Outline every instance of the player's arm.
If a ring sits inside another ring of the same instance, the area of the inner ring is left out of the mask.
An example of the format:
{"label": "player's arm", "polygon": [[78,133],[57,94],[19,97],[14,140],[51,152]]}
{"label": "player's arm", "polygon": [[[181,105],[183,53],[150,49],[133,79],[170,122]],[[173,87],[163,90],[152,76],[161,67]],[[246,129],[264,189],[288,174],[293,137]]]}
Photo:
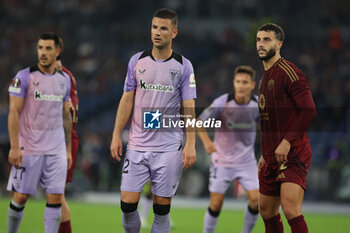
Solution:
{"label": "player's arm", "polygon": [[303,74],[296,74],[295,75],[293,80],[289,77],[286,78],[286,85],[288,92],[292,98],[298,111],[298,115],[295,117],[290,117],[287,123],[286,130],[284,137],[275,152],[276,156],[277,162],[287,161],[287,156],[290,150],[292,143],[297,139],[302,137],[316,115],[316,108],[306,79]]}
{"label": "player's arm", "polygon": [[[215,145],[209,136],[205,128],[203,127],[201,128],[197,128],[197,133],[202,142],[207,153],[210,154],[217,151]],[[201,120],[200,116],[198,119],[199,120]]]}
{"label": "player's arm", "polygon": [[[196,135],[195,128],[190,127],[186,127],[186,143],[183,152],[183,168],[185,169],[189,168],[195,163],[196,159],[195,143],[195,139]],[[195,100],[193,99],[187,99],[182,102],[184,110],[185,120],[186,123],[189,120],[195,119]]]}
{"label": "player's arm", "polygon": [[21,162],[22,164],[22,153],[19,144],[19,121],[20,117],[23,107],[24,102],[24,98],[20,97],[12,96],[10,94],[9,104],[8,125],[9,136],[10,142],[10,148],[8,160],[11,165],[18,167]]}
{"label": "player's arm", "polygon": [[[212,104],[203,111],[198,118],[198,120],[202,120],[204,121],[210,118],[218,118],[220,115],[227,100],[227,97],[228,96],[224,95],[214,100]],[[217,151],[215,145],[211,139],[210,138],[205,128],[203,127],[201,128],[197,128],[197,132],[202,142],[207,153],[210,154]]]}
{"label": "player's arm", "polygon": [[133,108],[134,100],[134,95],[135,91],[134,90],[128,92],[124,91],[123,95],[119,103],[119,104],[116,117],[110,149],[112,157],[118,161],[121,161],[120,157],[122,156],[123,152],[123,146],[122,142],[121,137],[122,132],[129,118]]}
{"label": "player's arm", "polygon": [[67,154],[67,161],[68,169],[71,167],[72,163],[72,153],[71,155],[72,147],[71,143],[72,133],[72,117],[70,111],[70,105],[69,101],[63,103],[63,122],[65,137],[66,146]]}

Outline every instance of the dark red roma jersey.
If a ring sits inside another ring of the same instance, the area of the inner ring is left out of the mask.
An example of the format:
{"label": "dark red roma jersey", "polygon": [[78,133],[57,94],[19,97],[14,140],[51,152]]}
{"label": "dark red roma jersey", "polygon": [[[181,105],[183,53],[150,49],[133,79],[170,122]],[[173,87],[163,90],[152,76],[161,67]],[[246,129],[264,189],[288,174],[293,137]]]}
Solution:
{"label": "dark red roma jersey", "polygon": [[316,109],[305,75],[293,64],[282,58],[280,58],[271,68],[265,71],[259,85],[259,107],[261,126],[261,143],[262,155],[266,158],[274,155],[276,149],[283,138],[290,142],[292,147],[310,143],[306,133],[307,129],[316,115]]}

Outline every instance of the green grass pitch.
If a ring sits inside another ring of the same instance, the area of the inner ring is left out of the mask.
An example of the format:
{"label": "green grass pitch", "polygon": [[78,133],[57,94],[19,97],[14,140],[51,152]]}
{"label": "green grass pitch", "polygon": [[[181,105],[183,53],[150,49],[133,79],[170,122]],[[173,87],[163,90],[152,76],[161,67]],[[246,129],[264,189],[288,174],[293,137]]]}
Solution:
{"label": "green grass pitch", "polygon": [[[121,212],[118,205],[96,204],[90,204],[73,201],[69,201],[72,217],[72,228],[74,233],[116,233],[123,232],[121,221]],[[349,232],[350,226],[350,215],[333,215],[305,213],[305,218],[308,223],[310,233],[341,233]],[[173,208],[171,211],[171,217],[175,223],[175,228],[170,232],[179,233],[198,233],[202,232],[203,219],[206,208],[204,205],[202,209],[193,209]],[[19,233],[43,233],[44,229],[42,220],[45,206],[45,200],[29,200],[25,208],[25,214],[20,228]],[[220,215],[216,233],[232,233],[241,231],[244,216],[244,211],[234,211],[224,210]],[[0,233],[6,233],[7,210],[10,198],[0,198]],[[253,233],[264,233],[264,227],[261,217],[259,219]],[[283,219],[285,233],[290,233],[290,228],[284,216]],[[142,230],[141,233],[150,232],[150,230]],[[151,222],[153,217],[149,216],[149,222]]]}

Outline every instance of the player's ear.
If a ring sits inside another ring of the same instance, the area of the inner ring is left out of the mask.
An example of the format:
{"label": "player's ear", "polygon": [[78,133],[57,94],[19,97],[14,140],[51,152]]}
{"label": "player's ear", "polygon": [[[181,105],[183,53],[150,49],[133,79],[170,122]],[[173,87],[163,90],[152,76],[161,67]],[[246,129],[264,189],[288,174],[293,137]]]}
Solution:
{"label": "player's ear", "polygon": [[56,48],[56,57],[58,57],[61,53],[61,48]]}
{"label": "player's ear", "polygon": [[173,28],[173,33],[172,37],[173,39],[177,36],[178,32],[178,30],[176,27],[174,30]]}
{"label": "player's ear", "polygon": [[279,50],[280,50],[283,44],[283,41],[278,41],[277,44]]}

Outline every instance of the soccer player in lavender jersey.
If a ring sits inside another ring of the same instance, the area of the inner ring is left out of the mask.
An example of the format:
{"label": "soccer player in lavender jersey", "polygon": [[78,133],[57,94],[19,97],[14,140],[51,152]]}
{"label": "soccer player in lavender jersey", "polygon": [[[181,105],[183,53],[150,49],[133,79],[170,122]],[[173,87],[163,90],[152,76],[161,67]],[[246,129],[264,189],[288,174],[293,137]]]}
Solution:
{"label": "soccer player in lavender jersey", "polygon": [[[68,75],[71,83],[70,98],[69,102],[68,102],[72,119],[72,134],[71,143],[72,153],[71,151],[72,159],[72,166],[68,169],[67,174],[66,183],[73,181],[74,169],[75,171],[78,150],[79,144],[79,140],[76,129],[78,121],[78,98],[77,91],[76,80],[72,73],[68,69],[62,65],[61,58],[63,51],[64,45],[63,40],[59,37],[59,47],[61,50],[60,54],[56,60],[56,68],[61,71],[62,71]],[[71,227],[70,214],[70,210],[67,202],[63,193],[62,200],[62,211],[61,222],[58,233],[72,233]]]}
{"label": "soccer player in lavender jersey", "polygon": [[315,105],[305,75],[295,65],[281,57],[280,50],[284,40],[284,30],[276,24],[269,23],[262,26],[257,30],[256,45],[259,58],[263,61],[264,73],[259,86],[259,106],[261,125],[261,143],[262,155],[259,161],[259,205],[260,213],[264,221],[266,233],[283,233],[283,227],[278,208],[281,206],[291,228],[291,233],[308,233],[307,225],[302,214],[302,204],[306,182],[306,178],[311,160],[311,150],[306,131],[316,115]]}
{"label": "soccer player in lavender jersey", "polygon": [[[130,59],[124,88],[124,92],[119,104],[110,150],[113,158],[119,161],[123,153],[122,146],[121,133],[133,109],[133,113],[128,145],[122,174],[121,191],[122,222],[125,232],[140,232],[140,219],[137,209],[140,194],[146,182],[150,179],[152,188],[154,218],[151,233],[165,233],[170,231],[169,216],[171,200],[177,189],[183,168],[187,169],[193,165],[196,159],[195,144],[195,133],[193,129],[186,129],[186,143],[182,151],[182,131],[171,130],[143,129],[143,108],[155,108],[179,114],[181,103],[184,109],[184,115],[191,116],[184,120],[195,117],[194,109],[196,94],[195,80],[192,66],[189,60],[172,50],[172,41],[178,34],[176,13],[168,9],[160,9],[155,12],[152,20],[151,35],[153,46],[151,50],[137,53]],[[158,111],[153,117],[160,117]]]}
{"label": "soccer player in lavender jersey", "polygon": [[71,137],[72,121],[68,105],[70,89],[70,79],[60,71],[55,69],[55,61],[60,52],[58,38],[55,34],[45,33],[40,36],[37,45],[38,65],[29,67],[18,72],[9,88],[10,100],[10,107],[8,119],[9,138],[11,146],[8,160],[12,166],[7,189],[14,192],[8,211],[8,232],[14,233],[18,231],[23,215],[23,210],[28,197],[35,194],[39,182],[46,191],[47,202],[44,217],[45,233],[57,233],[60,221],[62,195],[64,191],[67,170],[71,165]]}
{"label": "soccer player in lavender jersey", "polygon": [[238,66],[234,72],[233,84],[234,92],[230,94],[225,94],[215,99],[211,105],[200,115],[199,119],[204,121],[210,118],[220,119],[222,122],[222,129],[215,129],[214,142],[210,139],[205,129],[198,129],[198,133],[207,153],[212,155],[212,161],[210,169],[210,179],[209,184],[210,198],[210,202],[208,210],[205,215],[203,233],[211,233],[215,231],[224,198],[224,194],[229,187],[231,182],[237,179],[247,193],[249,201],[248,207],[245,213],[244,224],[242,233],[250,233],[255,226],[258,216],[258,191],[259,185],[257,171],[257,164],[254,153],[254,146],[256,134],[256,127],[259,116],[257,97],[251,93],[255,87],[255,70],[249,66]]}

